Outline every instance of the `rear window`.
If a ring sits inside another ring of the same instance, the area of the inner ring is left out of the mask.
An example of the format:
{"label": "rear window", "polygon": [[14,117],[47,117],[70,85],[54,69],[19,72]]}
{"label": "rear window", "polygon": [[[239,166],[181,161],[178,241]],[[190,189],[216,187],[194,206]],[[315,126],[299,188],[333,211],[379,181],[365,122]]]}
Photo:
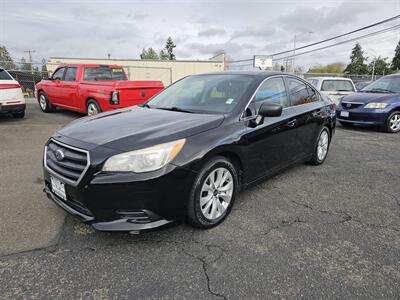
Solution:
{"label": "rear window", "polygon": [[324,80],[321,87],[321,91],[338,91],[353,92],[354,90],[354,88],[351,82],[347,80]]}
{"label": "rear window", "polygon": [[13,80],[13,78],[9,75],[8,74],[4,69],[0,69],[0,80]]}
{"label": "rear window", "polygon": [[99,81],[116,80],[126,80],[126,77],[124,72],[122,68],[99,67],[98,67],[86,67],[84,73],[84,80],[95,80]]}

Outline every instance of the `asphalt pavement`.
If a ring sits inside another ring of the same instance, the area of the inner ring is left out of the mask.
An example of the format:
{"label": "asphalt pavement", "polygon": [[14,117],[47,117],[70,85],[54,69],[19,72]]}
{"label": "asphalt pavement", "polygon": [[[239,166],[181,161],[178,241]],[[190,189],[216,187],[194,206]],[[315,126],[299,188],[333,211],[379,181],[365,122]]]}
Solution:
{"label": "asphalt pavement", "polygon": [[135,235],[97,232],[63,212],[42,194],[42,152],[45,141],[58,128],[82,115],[64,111],[48,114],[41,113],[36,104],[28,104],[26,119],[19,120],[0,115],[0,299],[31,298],[60,299],[157,299],[296,299],[300,298],[393,299],[400,299],[400,134],[387,134],[375,129],[344,129],[338,126],[327,160],[322,166],[298,165],[240,194],[230,215],[224,223],[213,229],[205,231],[194,229],[184,224],[157,232]]}

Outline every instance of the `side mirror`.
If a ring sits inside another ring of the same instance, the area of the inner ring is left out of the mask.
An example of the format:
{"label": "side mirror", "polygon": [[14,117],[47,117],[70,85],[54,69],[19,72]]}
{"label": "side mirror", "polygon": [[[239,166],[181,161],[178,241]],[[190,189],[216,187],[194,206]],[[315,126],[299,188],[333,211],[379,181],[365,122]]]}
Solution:
{"label": "side mirror", "polygon": [[258,114],[263,117],[277,117],[281,116],[283,108],[281,105],[270,103],[266,103],[262,104],[259,110]]}

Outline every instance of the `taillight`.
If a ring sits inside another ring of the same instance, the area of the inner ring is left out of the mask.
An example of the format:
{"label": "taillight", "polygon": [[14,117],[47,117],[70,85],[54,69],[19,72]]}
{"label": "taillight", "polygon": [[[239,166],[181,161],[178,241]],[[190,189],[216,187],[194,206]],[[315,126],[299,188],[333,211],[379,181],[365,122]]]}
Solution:
{"label": "taillight", "polygon": [[20,88],[20,85],[18,84],[1,84],[0,82],[0,89],[11,89]]}
{"label": "taillight", "polygon": [[119,95],[118,91],[113,91],[112,93],[111,91],[110,100],[110,104],[115,104],[113,105],[119,104]]}

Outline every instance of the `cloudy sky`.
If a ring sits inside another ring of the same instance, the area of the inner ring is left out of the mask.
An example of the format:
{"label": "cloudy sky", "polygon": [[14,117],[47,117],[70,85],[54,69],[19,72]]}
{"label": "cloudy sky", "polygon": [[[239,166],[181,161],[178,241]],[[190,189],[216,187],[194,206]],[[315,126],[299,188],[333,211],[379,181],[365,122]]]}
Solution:
{"label": "cloudy sky", "polygon": [[[400,0],[337,0],[317,1],[311,0],[252,1],[224,0],[204,1],[139,1],[117,0],[99,1],[81,0],[59,1],[55,0],[43,1],[0,0],[0,45],[5,45],[17,61],[23,56],[27,57],[25,50],[32,49],[36,51],[33,55],[35,62],[50,57],[76,57],[105,58],[109,52],[112,58],[138,58],[142,48],[153,47],[158,50],[163,47],[168,36],[172,37],[177,46],[176,51],[177,59],[207,59],[220,49],[224,49],[232,60],[250,58],[255,54],[269,54],[292,49],[295,34],[298,46],[317,41],[365,26],[396,15],[400,13]],[[400,29],[358,41],[370,57],[381,55],[391,59],[396,45],[400,38]],[[319,63],[346,62],[354,42],[295,58],[298,65],[308,66]],[[361,34],[371,32],[400,24],[400,19],[396,20],[360,33]],[[338,41],[358,36],[354,35],[337,40]]]}

